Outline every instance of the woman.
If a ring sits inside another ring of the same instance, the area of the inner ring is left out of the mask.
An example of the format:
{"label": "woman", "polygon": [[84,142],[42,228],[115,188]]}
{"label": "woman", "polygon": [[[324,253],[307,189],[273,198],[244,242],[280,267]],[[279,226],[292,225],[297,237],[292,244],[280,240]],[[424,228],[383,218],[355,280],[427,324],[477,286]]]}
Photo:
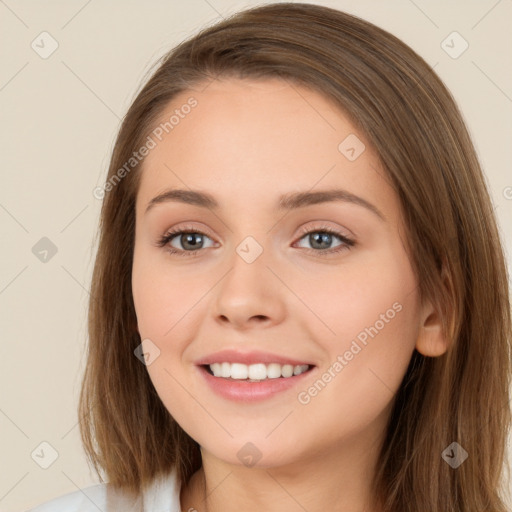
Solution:
{"label": "woman", "polygon": [[120,129],[105,186],[99,245],[91,289],[88,362],[79,403],[83,444],[99,476],[102,470],[108,482],[89,488],[91,501],[78,491],[33,510],[49,510],[229,510],[444,511],[506,511],[501,485],[510,417],[511,327],[507,269],[486,184],[461,114],[443,83],[421,57],[397,38],[370,23],[334,9],[307,4],[272,4],[247,10],[206,29],[170,52],[133,102]]}

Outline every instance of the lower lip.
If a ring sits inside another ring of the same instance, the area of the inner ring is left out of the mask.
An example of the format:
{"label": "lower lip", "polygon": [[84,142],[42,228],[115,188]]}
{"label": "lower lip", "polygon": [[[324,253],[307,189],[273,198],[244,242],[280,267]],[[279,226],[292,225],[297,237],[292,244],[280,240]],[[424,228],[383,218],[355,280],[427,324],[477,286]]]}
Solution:
{"label": "lower lip", "polygon": [[286,378],[281,378],[269,379],[259,382],[251,382],[243,380],[234,380],[212,376],[203,366],[198,366],[199,370],[205,380],[212,390],[219,395],[225,398],[241,402],[249,402],[260,401],[271,397],[280,392],[288,390],[292,388],[303,381],[305,377],[311,374],[315,367],[310,368],[309,370],[301,374]]}

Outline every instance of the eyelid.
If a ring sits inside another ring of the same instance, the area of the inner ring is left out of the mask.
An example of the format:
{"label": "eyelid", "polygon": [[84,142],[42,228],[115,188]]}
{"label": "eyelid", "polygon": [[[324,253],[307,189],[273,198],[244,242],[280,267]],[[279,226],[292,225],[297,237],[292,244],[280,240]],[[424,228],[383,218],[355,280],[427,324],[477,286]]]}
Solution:
{"label": "eyelid", "polygon": [[322,220],[320,221],[310,221],[314,223],[318,222],[322,224],[317,224],[309,225],[311,224],[302,225],[299,229],[301,236],[308,234],[313,231],[322,231],[324,230],[335,233],[339,236],[354,241],[354,235],[350,234],[346,228],[342,228],[338,226],[333,226],[326,221]]}
{"label": "eyelid", "polygon": [[[347,229],[337,226],[332,226],[324,220],[313,220],[299,228],[299,235],[302,236],[309,233],[313,230],[321,231],[322,229],[338,232],[345,231],[349,233],[340,233],[346,238],[352,240],[355,238]],[[215,239],[215,237],[209,229],[204,225],[197,227],[196,225],[188,224],[183,225],[179,224],[178,225],[165,231],[164,236],[172,232],[179,232],[183,231],[190,232],[197,232],[208,236],[213,239]],[[315,222],[322,224],[315,224],[312,227],[310,224]]]}
{"label": "eyelid", "polygon": [[189,232],[193,232],[207,235],[209,237],[212,239],[215,239],[215,237],[211,231],[206,226],[202,225],[198,226],[193,224],[179,224],[170,228],[165,231],[164,236],[165,236],[171,233]]}

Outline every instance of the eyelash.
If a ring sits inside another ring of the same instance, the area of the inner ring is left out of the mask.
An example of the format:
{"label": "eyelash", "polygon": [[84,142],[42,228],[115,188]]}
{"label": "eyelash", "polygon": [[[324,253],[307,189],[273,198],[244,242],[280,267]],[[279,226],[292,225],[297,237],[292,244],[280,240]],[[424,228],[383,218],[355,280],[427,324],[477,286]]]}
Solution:
{"label": "eyelash", "polygon": [[[318,250],[312,249],[304,249],[309,253],[313,253],[317,256],[326,257],[331,254],[341,252],[347,250],[356,245],[355,241],[347,237],[327,226],[320,226],[313,229],[301,227],[301,235],[299,241],[307,235],[313,233],[325,233],[336,236],[338,238],[345,244],[333,249]],[[161,237],[157,242],[157,246],[162,248],[165,247],[169,254],[187,257],[192,257],[197,255],[202,249],[198,249],[191,251],[185,251],[174,248],[168,245],[172,239],[181,234],[188,234],[195,233],[207,236],[205,233],[193,227],[185,226],[181,228],[171,230]]]}

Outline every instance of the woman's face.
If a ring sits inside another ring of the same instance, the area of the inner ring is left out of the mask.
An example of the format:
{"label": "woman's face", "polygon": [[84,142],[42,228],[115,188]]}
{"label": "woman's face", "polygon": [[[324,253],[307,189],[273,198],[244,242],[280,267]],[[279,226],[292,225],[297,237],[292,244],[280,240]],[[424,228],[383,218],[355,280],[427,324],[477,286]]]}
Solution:
{"label": "woman's face", "polygon": [[[347,447],[374,440],[385,427],[392,401],[406,371],[425,316],[418,295],[418,285],[406,252],[398,198],[388,182],[379,160],[362,134],[333,104],[316,92],[278,80],[253,81],[228,79],[215,81],[176,96],[160,118],[167,128],[155,127],[149,142],[136,204],[136,234],[132,279],[134,302],[149,375],[165,407],[188,434],[210,455],[227,463],[268,467],[288,464]],[[219,351],[232,351],[217,358],[218,370],[236,378],[212,377],[200,363],[211,362]],[[276,364],[281,361],[303,370],[307,363],[312,368],[303,374],[285,378],[290,367]],[[241,381],[246,370],[254,379],[268,375],[264,382]],[[158,242],[174,229],[183,231],[160,246]],[[185,193],[173,197],[164,193],[179,189]],[[199,201],[199,192],[212,199]]]}

